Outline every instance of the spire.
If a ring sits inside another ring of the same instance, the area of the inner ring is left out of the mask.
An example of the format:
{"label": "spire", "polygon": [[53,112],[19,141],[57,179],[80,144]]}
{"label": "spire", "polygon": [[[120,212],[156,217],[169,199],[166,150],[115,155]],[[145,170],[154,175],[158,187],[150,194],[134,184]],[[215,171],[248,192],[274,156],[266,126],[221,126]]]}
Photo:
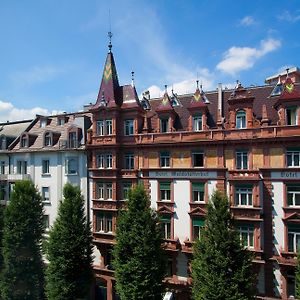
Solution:
{"label": "spire", "polygon": [[108,34],[109,42],[108,46],[109,50],[109,53],[111,53],[112,45],[111,40],[113,35],[111,31],[109,31]]}
{"label": "spire", "polygon": [[[117,105],[121,105],[121,103],[119,103],[119,99],[117,99],[117,92],[119,88],[119,85],[117,73],[114,59],[113,54],[111,51],[111,40],[109,43],[109,51],[107,55],[102,78],[98,95],[97,100],[95,105],[96,107],[103,106],[103,103],[106,103],[107,106],[112,107]],[[110,31],[109,35],[110,39],[112,35]]]}
{"label": "spire", "polygon": [[131,74],[131,82],[132,80],[131,84],[133,88],[135,86],[134,77],[134,71],[132,71]]}

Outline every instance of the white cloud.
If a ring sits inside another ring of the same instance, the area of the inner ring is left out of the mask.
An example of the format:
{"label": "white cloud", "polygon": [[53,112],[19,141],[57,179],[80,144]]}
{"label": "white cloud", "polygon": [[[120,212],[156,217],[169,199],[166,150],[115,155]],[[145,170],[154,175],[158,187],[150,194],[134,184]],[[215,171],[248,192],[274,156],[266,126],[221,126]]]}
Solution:
{"label": "white cloud", "polygon": [[32,86],[32,85],[40,83],[49,81],[56,77],[59,74],[63,74],[66,70],[66,68],[62,66],[58,67],[59,66],[50,65],[46,65],[44,66],[34,66],[26,70],[18,71],[13,72],[10,76],[11,79],[15,86],[23,87],[26,86]]}
{"label": "white cloud", "polygon": [[285,11],[280,15],[278,17],[279,20],[286,21],[292,23],[296,22],[300,20],[300,12],[298,9],[294,15],[290,13],[290,12],[286,10],[287,11]]}
{"label": "white cloud", "polygon": [[232,75],[236,75],[240,71],[250,69],[255,63],[258,59],[271,52],[277,49],[281,46],[281,41],[271,38],[266,40],[262,40],[258,48],[244,47],[238,47],[234,46],[232,47],[224,53],[224,59],[215,67],[219,70]]}
{"label": "white cloud", "polygon": [[45,115],[51,115],[56,114],[61,112],[58,111],[54,111],[50,112],[46,109],[40,107],[36,107],[27,109],[19,108],[15,107],[11,102],[3,101],[0,100],[0,122],[13,121],[17,121],[26,120],[34,118],[36,114]]}
{"label": "white cloud", "polygon": [[240,20],[240,25],[244,26],[248,26],[255,25],[256,23],[256,22],[252,16],[245,16],[244,18]]}

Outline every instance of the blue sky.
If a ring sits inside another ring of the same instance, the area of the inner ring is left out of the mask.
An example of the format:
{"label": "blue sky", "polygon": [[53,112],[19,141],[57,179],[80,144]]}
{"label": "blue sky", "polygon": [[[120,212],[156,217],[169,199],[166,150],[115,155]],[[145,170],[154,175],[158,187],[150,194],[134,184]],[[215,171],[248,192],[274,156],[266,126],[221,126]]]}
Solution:
{"label": "blue sky", "polygon": [[85,103],[95,102],[98,91],[107,50],[109,24],[108,11],[111,10],[111,24],[113,35],[113,51],[121,84],[131,83],[131,71],[135,70],[135,83],[139,94],[149,88],[153,97],[160,96],[166,84],[179,94],[194,91],[197,77],[203,85],[203,90],[214,90],[219,82],[228,87],[232,87],[238,78],[244,86],[262,85],[265,78],[289,66],[300,66],[300,1],[262,1],[154,0],[150,1],[136,0],[120,1],[38,0],[16,1],[0,1],[0,121],[26,119],[38,114],[49,114],[62,111],[73,112],[81,109]]}

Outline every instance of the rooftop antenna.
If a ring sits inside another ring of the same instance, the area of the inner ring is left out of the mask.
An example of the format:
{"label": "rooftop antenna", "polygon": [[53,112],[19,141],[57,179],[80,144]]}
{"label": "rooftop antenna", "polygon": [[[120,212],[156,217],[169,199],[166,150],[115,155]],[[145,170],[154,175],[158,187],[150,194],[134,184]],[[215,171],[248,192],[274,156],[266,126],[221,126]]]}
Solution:
{"label": "rooftop antenna", "polygon": [[111,40],[113,35],[111,29],[111,23],[110,8],[109,10],[109,30],[108,34],[109,42],[108,49],[109,47],[109,53],[111,53],[112,45]]}

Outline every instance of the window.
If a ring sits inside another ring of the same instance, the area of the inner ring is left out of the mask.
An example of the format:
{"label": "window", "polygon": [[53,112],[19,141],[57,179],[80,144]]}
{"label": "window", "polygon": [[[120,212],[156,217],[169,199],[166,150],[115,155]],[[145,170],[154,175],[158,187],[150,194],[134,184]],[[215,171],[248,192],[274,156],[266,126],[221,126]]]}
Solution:
{"label": "window", "polygon": [[291,184],[287,185],[287,205],[290,206],[300,206],[300,184]]}
{"label": "window", "polygon": [[286,154],[287,162],[287,166],[290,167],[299,167],[300,165],[300,149],[288,149],[287,153]]}
{"label": "window", "polygon": [[7,137],[3,136],[0,138],[1,146],[1,150],[5,150],[7,147],[6,148],[7,144],[6,142],[6,138]]}
{"label": "window", "polygon": [[192,219],[192,234],[193,240],[199,239],[200,237],[200,232],[202,227],[203,229],[205,222],[203,219],[195,218],[196,219]]}
{"label": "window", "polygon": [[42,160],[42,174],[50,174],[50,164],[49,160]]}
{"label": "window", "polygon": [[167,239],[171,239],[171,216],[162,216],[161,219],[161,225],[163,236],[163,238]]}
{"label": "window", "polygon": [[198,151],[200,152],[193,152],[192,155],[192,159],[193,167],[203,167],[204,165],[204,155],[202,151]]}
{"label": "window", "polygon": [[129,170],[134,169],[134,154],[132,153],[128,153],[126,154],[125,155],[125,169]]}
{"label": "window", "polygon": [[113,197],[112,196],[113,192],[112,187],[112,183],[108,183],[98,182],[96,185],[96,197],[101,200],[112,200]]}
{"label": "window", "polygon": [[66,159],[66,174],[70,175],[74,175],[78,173],[78,159],[74,157],[74,158],[71,157]]}
{"label": "window", "polygon": [[106,120],[106,134],[108,135],[112,135],[112,120]]}
{"label": "window", "polygon": [[246,128],[246,114],[244,110],[239,110],[238,112],[237,110],[236,117],[236,128],[240,129],[245,128]]}
{"label": "window", "polygon": [[296,295],[296,289],[295,272],[293,271],[287,271],[287,295],[289,299],[295,299]]}
{"label": "window", "polygon": [[273,90],[274,91],[272,91],[270,96],[272,97],[279,96],[282,94],[283,89],[283,85],[279,82],[280,83],[277,83]]}
{"label": "window", "polygon": [[288,252],[293,252],[297,253],[299,251],[300,247],[300,226],[296,224],[289,224],[288,227]]}
{"label": "window", "polygon": [[96,231],[98,232],[111,233],[112,231],[112,215],[111,213],[97,212],[96,215]]}
{"label": "window", "polygon": [[161,152],[160,155],[160,166],[163,167],[170,167],[170,154],[167,150],[167,152]]}
{"label": "window", "polygon": [[0,174],[5,174],[5,161],[0,161]]}
{"label": "window", "polygon": [[297,107],[290,107],[286,108],[286,124],[289,125],[297,125]]}
{"label": "window", "polygon": [[40,126],[41,128],[45,128],[47,124],[47,119],[41,119],[40,122]]}
{"label": "window", "polygon": [[23,148],[26,147],[28,147],[28,139],[27,135],[22,135],[21,138],[20,146]]}
{"label": "window", "polygon": [[192,201],[195,202],[203,202],[205,201],[204,196],[204,183],[198,183],[194,182],[196,183],[192,183]]}
{"label": "window", "polygon": [[112,154],[108,153],[102,153],[98,155],[97,156],[97,167],[100,168],[112,168]]}
{"label": "window", "polygon": [[96,122],[96,131],[97,135],[102,136],[104,135],[104,121],[102,120],[100,120]]}
{"label": "window", "polygon": [[201,131],[202,129],[202,115],[200,114],[201,115],[197,115],[193,116],[193,131]]}
{"label": "window", "polygon": [[42,196],[43,202],[50,203],[50,188],[48,187],[42,187]]}
{"label": "window", "polygon": [[125,120],[124,125],[124,131],[125,135],[133,135],[134,133],[134,120],[130,119],[131,120]]}
{"label": "window", "polygon": [[44,136],[44,146],[52,146],[52,134],[50,132],[46,132]]}
{"label": "window", "polygon": [[254,246],[254,229],[253,225],[242,225],[238,227],[238,229],[240,236],[241,241],[244,247],[253,248]]}
{"label": "window", "polygon": [[3,183],[1,183],[0,186],[0,200],[6,200],[6,185]]}
{"label": "window", "polygon": [[124,182],[123,185],[123,200],[128,200],[129,191],[131,188],[131,183],[127,182]]}
{"label": "window", "polygon": [[78,146],[77,143],[77,132],[73,131],[71,132],[69,132],[68,137],[69,147],[72,148],[76,148]]}
{"label": "window", "polygon": [[252,206],[252,192],[253,188],[251,185],[247,186],[248,185],[244,185],[242,186],[236,186],[235,189],[235,205],[238,206]]}
{"label": "window", "polygon": [[65,123],[65,118],[58,118],[58,126],[63,126]]}
{"label": "window", "polygon": [[168,118],[162,118],[164,119],[160,119],[160,132],[165,133],[169,131],[169,129],[168,122],[169,122]]}
{"label": "window", "polygon": [[248,151],[244,150],[240,150],[236,152],[236,169],[248,169]]}
{"label": "window", "polygon": [[169,182],[161,182],[160,185],[160,201],[170,201],[171,199],[171,183]]}
{"label": "window", "polygon": [[49,219],[49,215],[43,215],[43,221],[44,229],[47,230],[48,230],[50,226]]}
{"label": "window", "polygon": [[17,174],[27,174],[27,161],[17,161]]}
{"label": "window", "polygon": [[96,134],[99,136],[108,135],[112,135],[112,120],[110,119],[106,120],[98,120],[96,123]]}

